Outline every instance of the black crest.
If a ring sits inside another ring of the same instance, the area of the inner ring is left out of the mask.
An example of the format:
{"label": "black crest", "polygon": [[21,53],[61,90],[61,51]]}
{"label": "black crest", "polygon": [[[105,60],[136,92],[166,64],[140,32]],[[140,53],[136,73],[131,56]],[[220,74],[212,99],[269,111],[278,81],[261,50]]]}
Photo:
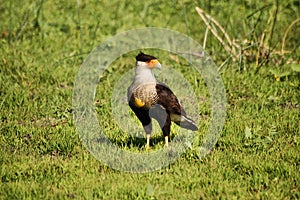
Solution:
{"label": "black crest", "polygon": [[149,55],[145,54],[142,52],[140,52],[136,57],[136,61],[148,62],[149,61],[154,59],[158,59],[156,57]]}

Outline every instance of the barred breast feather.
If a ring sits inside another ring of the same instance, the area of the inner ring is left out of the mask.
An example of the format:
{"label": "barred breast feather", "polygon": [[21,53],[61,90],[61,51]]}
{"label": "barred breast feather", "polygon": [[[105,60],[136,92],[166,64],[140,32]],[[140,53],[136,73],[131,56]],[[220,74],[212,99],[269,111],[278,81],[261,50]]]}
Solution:
{"label": "barred breast feather", "polygon": [[143,106],[147,109],[151,109],[150,108],[157,103],[158,99],[158,97],[156,89],[156,84],[151,83],[149,84],[145,84],[138,87],[133,91],[133,94],[134,98],[137,98],[146,105]]}

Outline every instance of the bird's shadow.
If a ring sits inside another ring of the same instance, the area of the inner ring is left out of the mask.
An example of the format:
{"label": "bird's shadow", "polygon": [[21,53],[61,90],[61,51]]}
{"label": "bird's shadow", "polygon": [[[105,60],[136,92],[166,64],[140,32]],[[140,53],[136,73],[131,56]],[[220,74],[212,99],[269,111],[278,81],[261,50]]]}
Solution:
{"label": "bird's shadow", "polygon": [[[146,137],[142,138],[138,137],[135,137],[130,135],[125,139],[120,140],[116,138],[110,139],[111,142],[116,145],[120,147],[125,147],[123,146],[130,147],[141,149],[145,147],[146,145]],[[150,147],[156,146],[159,145],[164,145],[164,142],[165,140],[163,135],[153,134],[155,135],[151,135],[150,142]],[[171,142],[175,136],[176,135],[171,135],[170,138]]]}

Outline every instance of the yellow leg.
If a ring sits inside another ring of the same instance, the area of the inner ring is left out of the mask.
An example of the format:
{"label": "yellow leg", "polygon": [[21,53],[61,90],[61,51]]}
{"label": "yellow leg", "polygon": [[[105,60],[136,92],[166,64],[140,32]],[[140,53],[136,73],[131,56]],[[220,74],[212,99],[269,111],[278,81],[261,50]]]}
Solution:
{"label": "yellow leg", "polygon": [[146,134],[146,138],[147,142],[146,145],[146,149],[149,149],[150,147],[150,134]]}
{"label": "yellow leg", "polygon": [[165,136],[165,146],[168,147],[168,136]]}

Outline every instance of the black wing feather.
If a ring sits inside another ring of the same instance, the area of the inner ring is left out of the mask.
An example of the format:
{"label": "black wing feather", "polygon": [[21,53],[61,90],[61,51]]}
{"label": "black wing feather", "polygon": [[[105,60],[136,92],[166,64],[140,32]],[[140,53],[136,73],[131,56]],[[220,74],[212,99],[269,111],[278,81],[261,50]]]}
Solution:
{"label": "black wing feather", "polygon": [[159,96],[158,100],[157,104],[158,104],[164,107],[169,114],[174,114],[186,116],[186,114],[183,108],[180,104],[177,98],[170,88],[164,84],[160,83],[157,83],[156,87],[158,98]]}

